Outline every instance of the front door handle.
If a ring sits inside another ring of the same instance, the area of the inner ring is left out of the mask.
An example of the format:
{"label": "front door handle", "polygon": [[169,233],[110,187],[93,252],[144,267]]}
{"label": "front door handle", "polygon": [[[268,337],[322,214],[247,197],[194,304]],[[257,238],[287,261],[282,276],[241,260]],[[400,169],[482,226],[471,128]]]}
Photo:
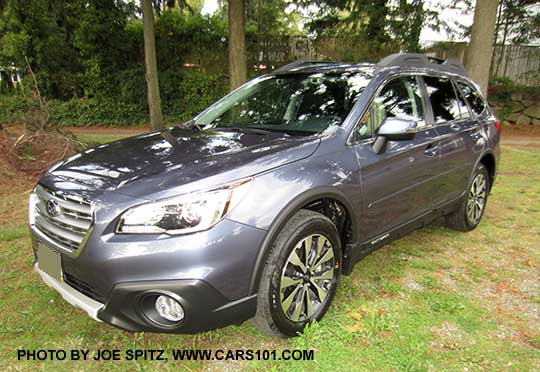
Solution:
{"label": "front door handle", "polygon": [[438,153],[438,146],[433,144],[429,144],[424,151],[425,156],[430,158],[435,157]]}

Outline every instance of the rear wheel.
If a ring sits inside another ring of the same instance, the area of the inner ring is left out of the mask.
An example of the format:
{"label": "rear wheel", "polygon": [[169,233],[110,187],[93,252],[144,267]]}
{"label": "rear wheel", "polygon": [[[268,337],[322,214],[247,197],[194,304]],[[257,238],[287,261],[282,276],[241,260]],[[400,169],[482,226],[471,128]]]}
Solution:
{"label": "rear wheel", "polygon": [[489,175],[485,167],[480,164],[476,169],[469,186],[468,192],[457,210],[446,217],[446,222],[447,226],[453,229],[466,232],[475,228],[479,223],[483,215],[487,201],[489,190]]}
{"label": "rear wheel", "polygon": [[322,318],[326,312],[335,294],[340,275],[341,261],[341,246],[338,231],[330,219],[319,213],[307,210],[302,210],[295,214],[280,233],[274,243],[262,275],[258,296],[257,312],[254,323],[262,330],[272,335],[280,337],[288,337],[296,335],[309,323]]}

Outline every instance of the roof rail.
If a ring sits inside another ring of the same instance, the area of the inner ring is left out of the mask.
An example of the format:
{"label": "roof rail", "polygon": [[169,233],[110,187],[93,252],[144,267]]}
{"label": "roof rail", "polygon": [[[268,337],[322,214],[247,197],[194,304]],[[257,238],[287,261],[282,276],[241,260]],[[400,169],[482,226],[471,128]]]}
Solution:
{"label": "roof rail", "polygon": [[327,61],[304,61],[298,60],[300,61],[295,61],[287,64],[273,71],[273,73],[283,73],[298,70],[302,68],[304,68],[318,65],[329,64],[334,64],[337,62]]}
{"label": "roof rail", "polygon": [[391,67],[403,66],[418,67],[427,67],[446,72],[454,73],[465,76],[468,76],[468,74],[463,65],[463,64],[456,60],[447,60],[431,57],[418,53],[400,53],[398,54],[393,54],[386,57],[377,64],[377,69],[381,69]]}

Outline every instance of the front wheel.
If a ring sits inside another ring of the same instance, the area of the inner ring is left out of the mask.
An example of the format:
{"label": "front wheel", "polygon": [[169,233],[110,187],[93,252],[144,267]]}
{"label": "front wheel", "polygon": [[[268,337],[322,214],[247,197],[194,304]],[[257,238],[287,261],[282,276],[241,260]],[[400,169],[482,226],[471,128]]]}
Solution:
{"label": "front wheel", "polygon": [[275,240],[262,275],[258,293],[257,308],[255,323],[260,329],[271,335],[281,337],[291,337],[302,331],[308,323],[321,319],[326,312],[335,294],[340,275],[341,263],[341,244],[338,232],[332,221],[322,214],[308,210],[301,210],[291,218]]}
{"label": "front wheel", "polygon": [[471,180],[467,194],[456,211],[446,216],[446,222],[447,226],[453,229],[466,232],[474,229],[479,223],[483,215],[487,201],[490,186],[489,183],[489,175],[485,167],[480,164],[476,169]]}

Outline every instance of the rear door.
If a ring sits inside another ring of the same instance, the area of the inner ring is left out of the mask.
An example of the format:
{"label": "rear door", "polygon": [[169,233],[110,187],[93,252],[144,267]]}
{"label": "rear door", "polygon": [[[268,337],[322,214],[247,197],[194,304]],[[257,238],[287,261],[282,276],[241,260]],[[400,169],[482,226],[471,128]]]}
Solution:
{"label": "rear door", "polygon": [[[360,177],[362,185],[362,196],[360,230],[363,237],[371,239],[430,210],[432,205],[433,174],[438,167],[439,157],[437,145],[437,134],[433,128],[426,127],[425,114],[426,110],[422,98],[422,93],[418,79],[414,76],[406,76],[393,79],[386,83],[372,101],[356,129],[355,134],[356,143],[354,147],[360,166]],[[416,121],[419,129],[413,140],[388,141],[385,151],[378,154],[373,151],[372,147],[377,131],[386,117],[396,117]]]}
{"label": "rear door", "polygon": [[466,189],[468,178],[471,173],[474,162],[475,144],[481,136],[481,129],[463,97],[456,89],[454,82],[449,78],[437,76],[423,76],[425,86],[433,115],[433,119],[437,133],[440,160],[439,169],[436,173],[438,176],[435,182],[434,201],[434,208],[458,198]]}

